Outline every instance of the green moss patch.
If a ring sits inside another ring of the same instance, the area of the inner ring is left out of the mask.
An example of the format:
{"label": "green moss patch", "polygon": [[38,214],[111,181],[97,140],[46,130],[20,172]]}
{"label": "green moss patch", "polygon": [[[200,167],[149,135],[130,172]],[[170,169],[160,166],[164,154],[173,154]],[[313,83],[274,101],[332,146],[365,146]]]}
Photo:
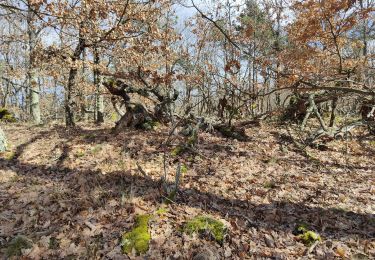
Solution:
{"label": "green moss patch", "polygon": [[17,121],[13,114],[7,109],[5,108],[0,108],[0,120],[4,122],[15,122]]}
{"label": "green moss patch", "polygon": [[162,208],[161,206],[158,210],[157,209],[155,213],[160,216],[161,216],[165,215],[168,211],[168,209],[162,206]]}
{"label": "green moss patch", "polygon": [[77,158],[81,158],[81,157],[85,156],[85,151],[81,150],[80,150],[78,151],[77,151],[75,155]]}
{"label": "green moss patch", "polygon": [[97,145],[91,149],[91,153],[94,154],[98,154],[102,149],[103,148],[99,145]]}
{"label": "green moss patch", "polygon": [[187,169],[188,170],[186,165],[184,164],[182,164],[181,167],[181,173],[183,174],[187,173]]}
{"label": "green moss patch", "polygon": [[277,187],[276,183],[273,181],[266,181],[263,186],[265,188],[269,189],[273,189]]}
{"label": "green moss patch", "polygon": [[297,237],[304,243],[304,244],[309,246],[313,244],[313,243],[317,241],[321,241],[321,236],[316,233],[312,231],[307,231]]}
{"label": "green moss patch", "polygon": [[124,253],[131,253],[133,249],[134,248],[138,255],[139,254],[143,254],[147,252],[149,248],[149,243],[151,239],[151,236],[148,229],[148,223],[151,217],[150,215],[140,215],[136,217],[136,224],[133,230],[129,232],[123,234],[122,239],[122,244],[121,242],[122,248]]}
{"label": "green moss patch", "polygon": [[187,222],[183,229],[185,233],[189,234],[198,233],[202,235],[208,234],[211,237],[216,241],[221,244],[222,244],[226,232],[226,228],[222,222],[206,216],[198,216],[194,218]]}
{"label": "green moss patch", "polygon": [[298,225],[293,233],[297,235],[298,240],[299,240],[304,244],[307,246],[310,246],[317,241],[321,241],[321,236],[313,231],[309,230],[308,226],[306,224],[302,223],[303,224]]}
{"label": "green moss patch", "polygon": [[140,125],[139,128],[145,130],[155,130],[160,124],[159,122],[155,121],[146,121]]}
{"label": "green moss patch", "polygon": [[10,152],[5,153],[5,159],[11,161],[9,160],[13,160],[16,156],[16,153],[14,151],[10,151]]}
{"label": "green moss patch", "polygon": [[183,145],[178,145],[178,146],[174,148],[171,152],[171,155],[174,156],[178,156],[184,153],[186,149]]}
{"label": "green moss patch", "polygon": [[20,256],[22,253],[22,249],[27,249],[32,247],[32,242],[27,238],[23,236],[17,236],[11,240],[5,252],[7,257]]}

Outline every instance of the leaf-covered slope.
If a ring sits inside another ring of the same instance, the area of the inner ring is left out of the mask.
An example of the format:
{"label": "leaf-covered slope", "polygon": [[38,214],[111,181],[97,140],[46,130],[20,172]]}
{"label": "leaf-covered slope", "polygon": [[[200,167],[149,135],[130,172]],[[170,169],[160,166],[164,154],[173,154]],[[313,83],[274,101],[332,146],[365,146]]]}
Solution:
{"label": "leaf-covered slope", "polygon": [[[310,253],[312,258],[330,258],[343,255],[348,257],[358,252],[368,255],[374,254],[374,218],[375,192],[373,175],[375,171],[373,160],[375,151],[374,140],[354,140],[348,143],[336,141],[329,143],[327,151],[309,150],[316,160],[307,159],[291,146],[281,150],[279,135],[283,131],[272,126],[250,129],[246,134],[252,138],[247,142],[239,142],[205,134],[200,136],[197,146],[197,153],[185,153],[178,157],[186,166],[175,202],[164,206],[159,181],[163,173],[163,149],[159,146],[168,136],[167,129],[151,132],[128,131],[116,137],[111,135],[109,130],[86,126],[81,130],[67,132],[61,127],[30,128],[18,125],[4,126],[13,157],[3,154],[0,160],[0,174],[5,177],[0,179],[0,203],[2,207],[0,222],[2,255],[11,241],[16,235],[22,235],[33,241],[33,247],[21,251],[25,256],[50,258],[79,257],[94,258],[122,256],[121,235],[133,227],[137,215],[144,214],[155,214],[162,207],[167,207],[166,212],[149,222],[151,241],[146,255],[161,259],[169,256],[189,258],[205,253],[217,258],[230,259],[252,257],[280,257],[295,259]],[[200,215],[209,215],[223,222],[228,229],[228,239],[221,245],[202,236],[184,234],[183,227],[189,220]],[[310,229],[321,237],[321,241],[310,250],[293,232],[299,223],[307,223]],[[177,163],[171,147],[166,152],[168,180],[173,181]],[[137,163],[143,168],[144,174],[137,168]],[[172,144],[177,145],[178,141],[174,140]]]}

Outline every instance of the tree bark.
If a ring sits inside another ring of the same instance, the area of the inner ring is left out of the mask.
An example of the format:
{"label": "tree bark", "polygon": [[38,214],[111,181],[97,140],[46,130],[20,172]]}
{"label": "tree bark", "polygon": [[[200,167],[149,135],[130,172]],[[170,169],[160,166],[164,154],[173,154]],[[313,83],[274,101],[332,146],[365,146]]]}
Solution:
{"label": "tree bark", "polygon": [[331,113],[329,127],[333,127],[334,125],[335,120],[336,116],[336,110],[338,99],[337,97],[333,99],[331,105]]}
{"label": "tree bark", "polygon": [[[121,81],[111,79],[113,80],[104,81],[103,84],[111,94],[122,98],[126,108],[126,112],[118,122],[115,128],[115,132],[119,132],[124,127],[129,127],[142,128],[147,130],[153,127],[154,122],[166,123],[170,121],[170,105],[178,98],[178,93],[175,89],[172,96],[169,94],[163,94],[161,90],[156,87],[153,88],[149,87],[144,88],[132,87]],[[148,111],[142,103],[131,103],[129,94],[137,94],[143,97],[150,98],[151,94],[157,98],[157,103],[155,106],[154,111]]]}
{"label": "tree bark", "polygon": [[[96,114],[95,119],[96,123],[99,124],[104,123],[104,98],[101,92],[101,88],[102,80],[99,70],[96,68],[94,70],[94,84],[96,89],[95,96],[95,110]],[[99,53],[98,52],[96,48],[94,51],[94,65],[98,65],[100,61]]]}
{"label": "tree bark", "polygon": [[7,148],[7,140],[4,132],[0,127],[0,152],[5,152]]}
{"label": "tree bark", "polygon": [[[74,127],[75,125],[75,115],[74,108],[76,104],[75,101],[74,96],[76,76],[77,76],[78,70],[76,67],[71,67],[70,69],[68,81],[66,88],[65,107],[66,126],[69,127]],[[73,55],[71,58],[73,62],[77,61],[80,57],[85,48],[85,40],[81,35],[81,33],[80,33],[78,45],[76,47]]]}
{"label": "tree bark", "polygon": [[34,18],[35,14],[31,9],[30,4],[29,5],[27,15],[27,29],[29,40],[28,38],[29,50],[29,64],[27,76],[28,76],[30,107],[30,112],[32,119],[35,124],[40,124],[41,122],[39,87],[37,83],[37,79],[35,65],[35,59],[34,54],[37,41],[37,33],[33,23]]}
{"label": "tree bark", "polygon": [[73,93],[74,86],[75,82],[75,78],[77,74],[77,69],[73,68],[71,68],[69,73],[69,77],[66,89],[65,106],[65,107],[66,127],[74,127],[75,125],[75,120],[74,107],[75,103]]}

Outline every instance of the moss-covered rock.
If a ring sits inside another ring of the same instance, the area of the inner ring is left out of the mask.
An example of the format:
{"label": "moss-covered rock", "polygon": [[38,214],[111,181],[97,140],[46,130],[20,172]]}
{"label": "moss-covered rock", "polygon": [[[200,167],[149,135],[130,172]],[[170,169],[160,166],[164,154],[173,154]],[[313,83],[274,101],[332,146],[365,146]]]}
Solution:
{"label": "moss-covered rock", "polygon": [[153,127],[150,122],[143,122],[145,123],[141,124],[140,128],[147,131],[149,130],[153,130]]}
{"label": "moss-covered rock", "polygon": [[211,237],[216,241],[221,244],[223,243],[225,234],[226,234],[226,229],[225,225],[221,222],[210,217],[206,216],[198,216],[194,218],[187,222],[183,229],[185,233],[189,234],[198,233],[202,235],[208,234]]}
{"label": "moss-covered rock", "polygon": [[157,121],[156,121],[149,117],[147,117],[143,120],[145,121],[139,125],[139,128],[147,131],[152,130],[154,130],[160,126],[160,123]]}
{"label": "moss-covered rock", "polygon": [[122,244],[121,242],[122,248],[124,253],[131,253],[133,249],[134,248],[138,255],[139,254],[143,254],[147,252],[149,248],[149,243],[151,239],[151,236],[148,229],[148,223],[151,217],[150,215],[140,215],[136,217],[136,224],[133,230],[129,232],[123,234],[122,239]]}
{"label": "moss-covered rock", "polygon": [[7,247],[6,252],[5,251],[6,256],[10,258],[10,257],[19,256],[22,254],[22,249],[27,249],[32,247],[32,243],[27,237],[23,236],[19,235],[21,236],[17,236],[11,240]]}
{"label": "moss-covered rock", "polygon": [[240,128],[237,128],[233,126],[223,125],[218,125],[214,127],[214,128],[221,133],[224,137],[229,138],[235,139],[239,141],[248,141],[249,139],[249,138],[246,134],[244,129]]}

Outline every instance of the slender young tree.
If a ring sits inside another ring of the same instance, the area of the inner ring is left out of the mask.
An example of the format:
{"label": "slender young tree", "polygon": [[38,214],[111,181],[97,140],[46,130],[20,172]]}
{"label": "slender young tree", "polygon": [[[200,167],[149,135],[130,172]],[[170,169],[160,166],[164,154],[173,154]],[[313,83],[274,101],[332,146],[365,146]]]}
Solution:
{"label": "slender young tree", "polygon": [[[95,111],[96,115],[95,116],[95,120],[97,124],[100,124],[104,122],[104,100],[102,86],[102,80],[99,69],[96,67],[94,67],[94,75],[95,95]],[[100,62],[100,56],[99,51],[98,49],[94,47],[94,63],[97,67],[98,66]]]}

